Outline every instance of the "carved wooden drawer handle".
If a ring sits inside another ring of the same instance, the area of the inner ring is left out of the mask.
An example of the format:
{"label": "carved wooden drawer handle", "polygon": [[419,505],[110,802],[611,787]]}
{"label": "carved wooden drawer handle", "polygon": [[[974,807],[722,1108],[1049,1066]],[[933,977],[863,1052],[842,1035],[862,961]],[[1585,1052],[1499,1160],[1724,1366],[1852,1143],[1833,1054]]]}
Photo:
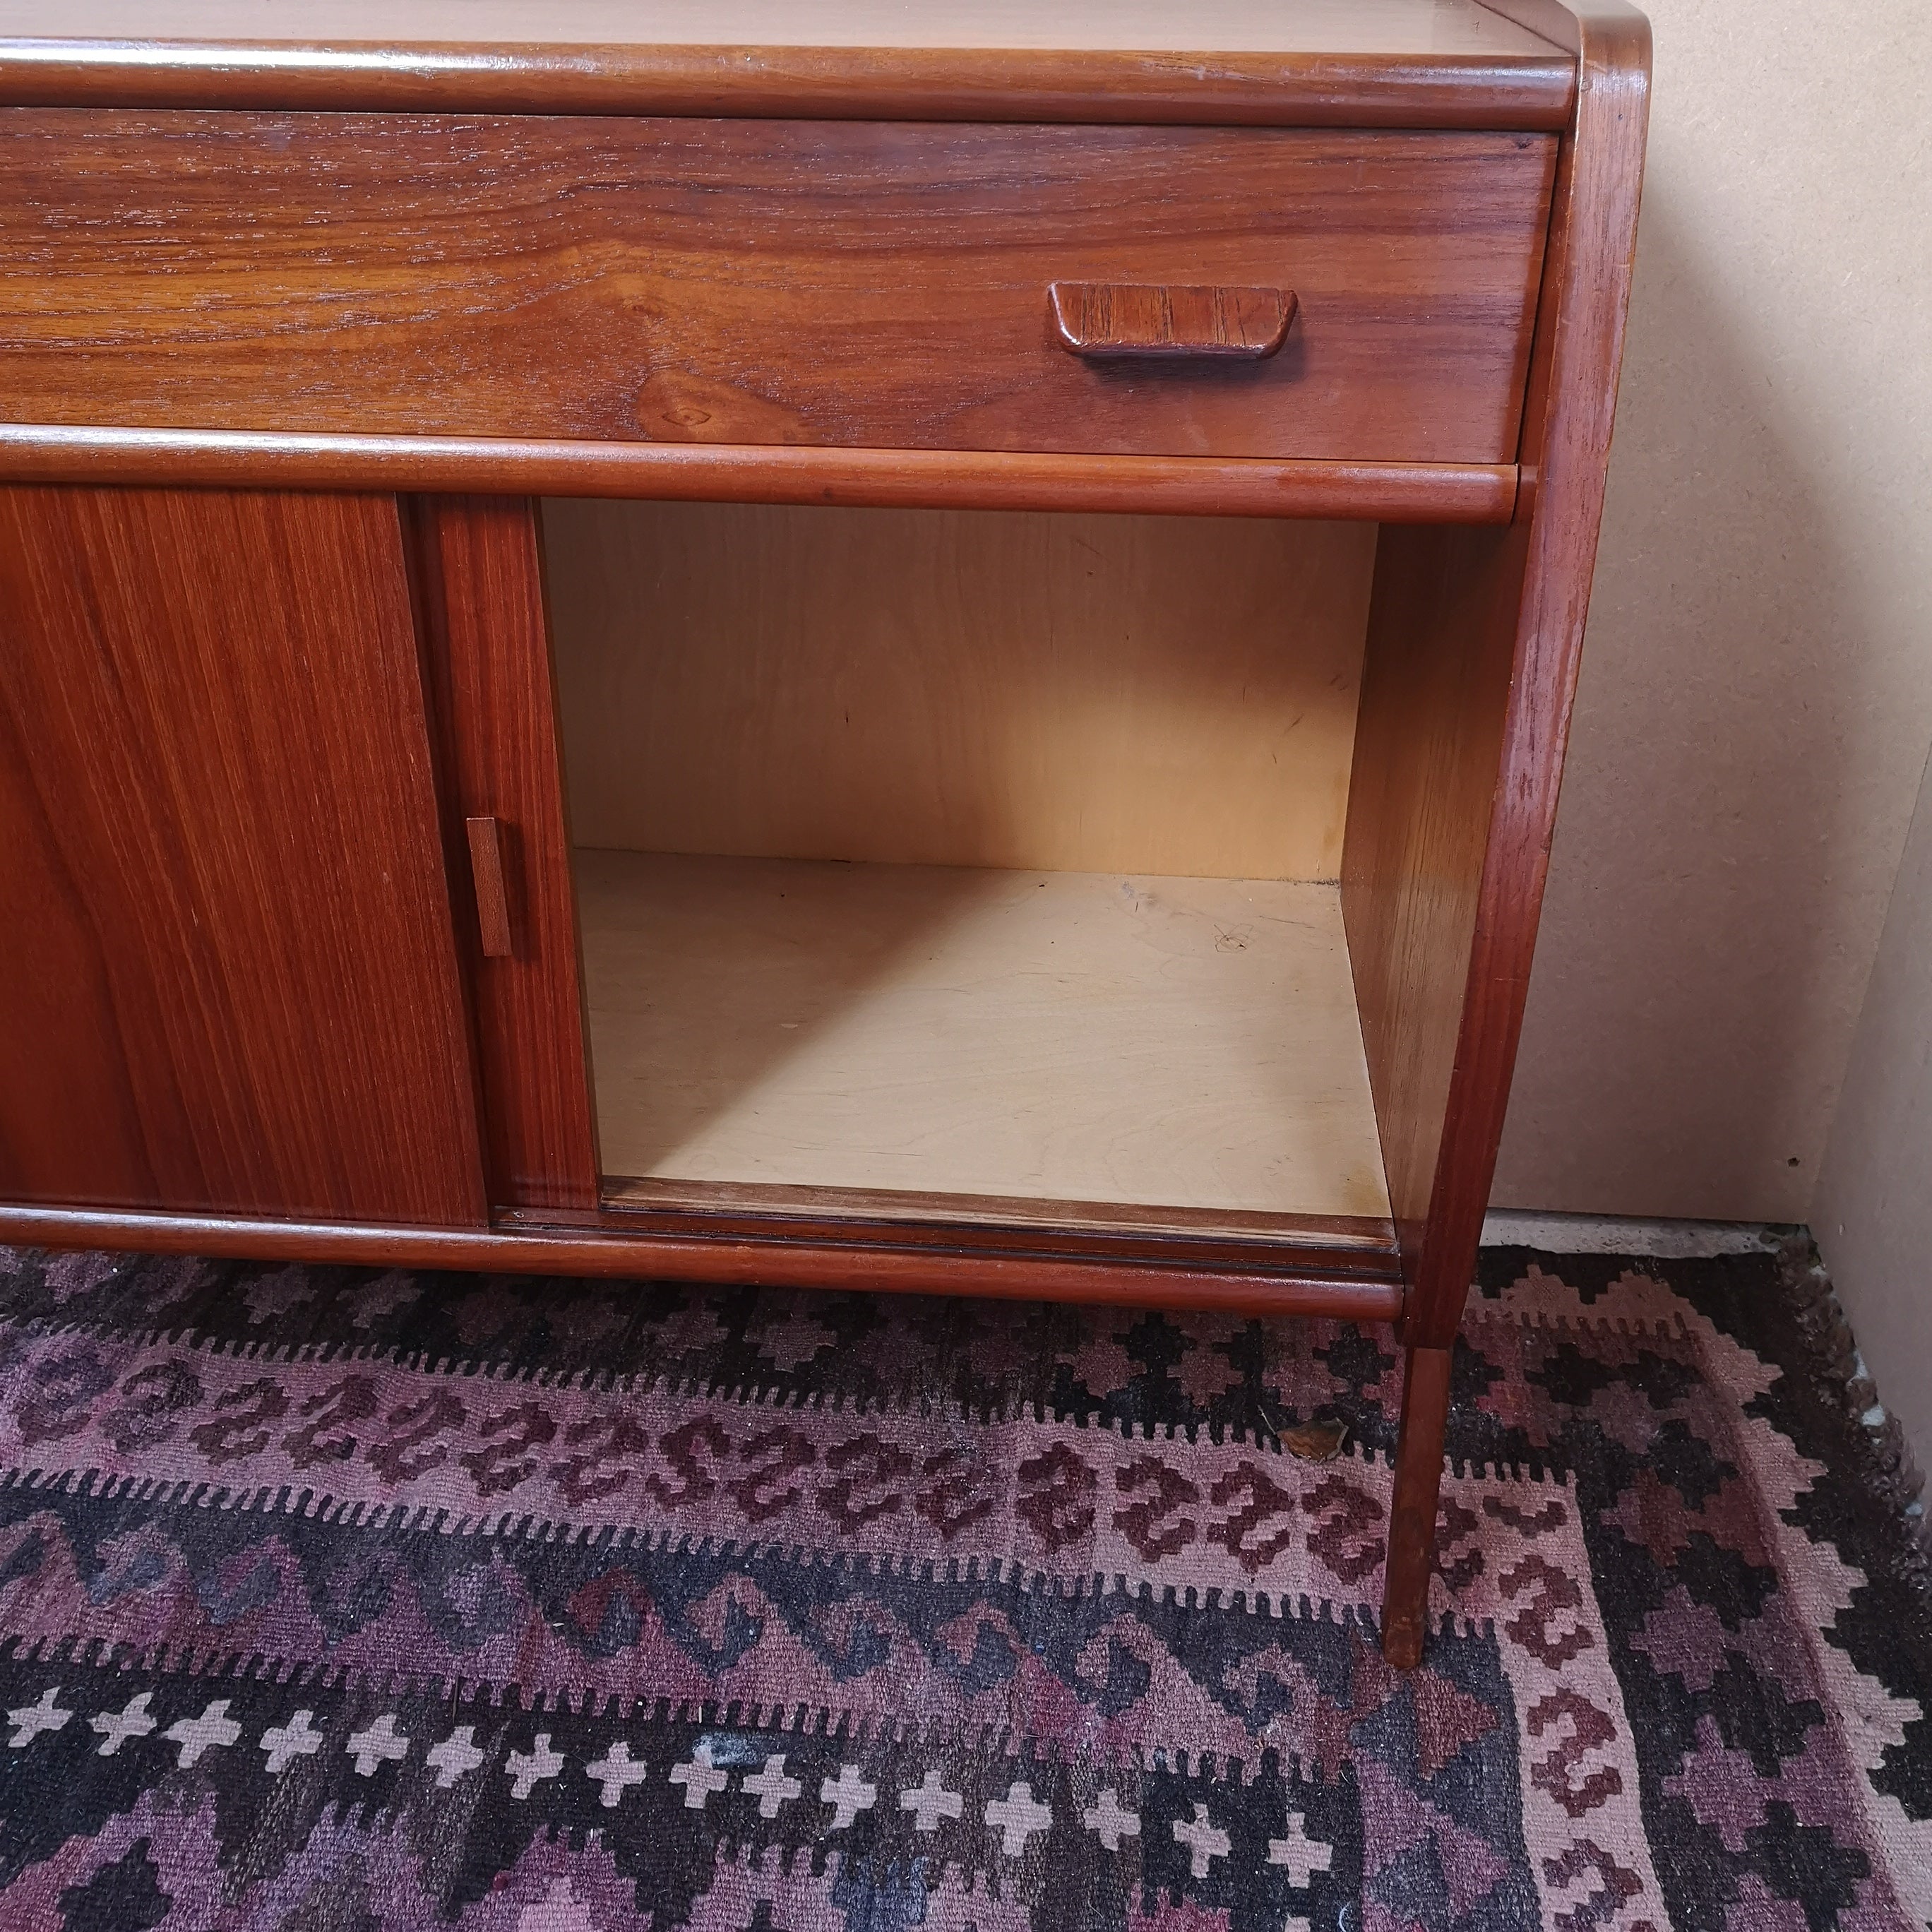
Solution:
{"label": "carved wooden drawer handle", "polygon": [[1054,322],[1065,347],[1087,359],[1263,359],[1280,349],[1297,310],[1297,298],[1291,290],[1267,288],[1054,282],[1048,291]]}

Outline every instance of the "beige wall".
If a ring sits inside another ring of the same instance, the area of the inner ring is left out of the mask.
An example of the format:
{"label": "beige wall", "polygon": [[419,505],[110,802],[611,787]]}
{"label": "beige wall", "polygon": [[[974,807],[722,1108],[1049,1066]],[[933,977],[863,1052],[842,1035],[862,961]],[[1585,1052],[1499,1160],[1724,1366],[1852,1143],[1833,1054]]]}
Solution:
{"label": "beige wall", "polygon": [[1812,1212],[1813,1229],[1883,1400],[1900,1415],[1922,1466],[1932,1466],[1932,769],[1928,769],[1858,1030]]}
{"label": "beige wall", "polygon": [[1495,1198],[1499,1206],[1714,1218],[1806,1220],[1932,730],[1932,14],[1923,0],[1868,0],[1850,10],[1801,0],[1647,0],[1657,44],[1649,172],[1601,553],[1541,941]]}

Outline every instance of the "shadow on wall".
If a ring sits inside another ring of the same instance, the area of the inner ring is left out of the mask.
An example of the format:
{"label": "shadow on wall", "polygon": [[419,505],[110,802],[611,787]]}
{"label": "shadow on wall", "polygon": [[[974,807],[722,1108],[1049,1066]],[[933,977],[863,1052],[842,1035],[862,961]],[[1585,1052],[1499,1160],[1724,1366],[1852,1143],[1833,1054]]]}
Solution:
{"label": "shadow on wall", "polygon": [[1606,508],[1574,736],[1518,1073],[1494,1192],[1496,1204],[1666,1216],[1804,1220],[1904,834],[1932,693],[1919,674],[1918,707],[1902,703],[1900,586],[1874,566],[1914,554],[1909,527],[1892,536],[1872,523],[1915,514],[1862,478],[1856,426],[1803,420],[1833,398],[1867,400],[1851,344],[1838,371],[1802,365],[1803,348],[1714,280],[1666,182],[1654,180],[1643,217]]}

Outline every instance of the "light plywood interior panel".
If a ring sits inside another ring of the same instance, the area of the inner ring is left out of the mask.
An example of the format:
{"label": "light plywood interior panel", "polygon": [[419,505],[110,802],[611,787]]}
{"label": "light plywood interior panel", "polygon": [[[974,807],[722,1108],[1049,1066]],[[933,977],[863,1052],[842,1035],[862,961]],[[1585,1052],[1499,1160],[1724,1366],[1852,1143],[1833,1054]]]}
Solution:
{"label": "light plywood interior panel", "polygon": [[603,1163],[608,1174],[676,1180],[953,1193],[1296,1216],[1386,1216],[1388,1204],[1336,888],[1310,884],[664,856],[580,849],[577,868]]}
{"label": "light plywood interior panel", "polygon": [[1338,875],[1375,526],[1248,520],[556,500],[543,508],[571,808],[579,844],[640,850],[1258,879],[1330,880]]}

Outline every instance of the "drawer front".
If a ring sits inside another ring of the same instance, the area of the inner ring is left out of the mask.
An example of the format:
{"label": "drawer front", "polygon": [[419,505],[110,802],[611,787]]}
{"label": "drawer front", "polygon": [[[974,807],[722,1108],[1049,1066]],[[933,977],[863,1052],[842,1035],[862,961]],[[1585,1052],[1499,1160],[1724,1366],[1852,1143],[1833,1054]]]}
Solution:
{"label": "drawer front", "polygon": [[[20,110],[0,113],[0,416],[18,422],[381,434],[1469,463],[1513,460],[1554,164],[1555,139],[1544,134]],[[1177,298],[1185,349],[1192,314],[1232,316],[1236,334],[1292,292],[1294,313],[1280,349],[1264,356],[1076,353],[1066,329],[1107,351],[1110,315],[1137,328],[1163,307],[1159,288],[1231,292]]]}

